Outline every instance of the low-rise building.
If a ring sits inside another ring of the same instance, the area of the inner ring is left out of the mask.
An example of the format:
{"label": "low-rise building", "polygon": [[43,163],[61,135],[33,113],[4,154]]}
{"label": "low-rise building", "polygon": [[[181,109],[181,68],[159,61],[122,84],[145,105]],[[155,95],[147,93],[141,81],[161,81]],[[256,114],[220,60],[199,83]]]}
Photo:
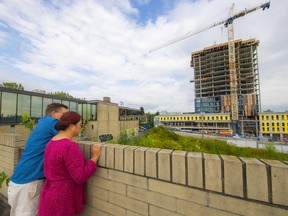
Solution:
{"label": "low-rise building", "polygon": [[281,112],[265,111],[267,112],[263,112],[259,113],[260,132],[260,136],[267,137],[271,138],[275,140],[284,140],[288,139],[288,112]]}
{"label": "low-rise building", "polygon": [[120,106],[116,103],[111,102],[110,97],[104,97],[103,100],[86,100],[74,98],[66,98],[37,92],[33,92],[2,87],[0,87],[0,132],[9,133],[17,133],[28,136],[29,132],[24,126],[20,124],[22,116],[25,112],[31,118],[37,120],[45,115],[45,110],[48,104],[55,102],[62,103],[68,106],[70,111],[77,111],[82,117],[85,124],[83,135],[88,139],[92,139],[97,140],[100,135],[106,134],[110,134],[115,138],[119,136],[121,129],[130,130],[134,130],[137,134],[139,127],[139,120],[142,115],[140,110]]}
{"label": "low-rise building", "polygon": [[231,121],[229,113],[202,113],[204,114],[196,113],[173,113],[161,112],[157,120],[157,124],[169,128],[173,130],[180,130],[189,132],[202,133],[200,132],[209,133],[217,133],[221,135],[232,135]]}

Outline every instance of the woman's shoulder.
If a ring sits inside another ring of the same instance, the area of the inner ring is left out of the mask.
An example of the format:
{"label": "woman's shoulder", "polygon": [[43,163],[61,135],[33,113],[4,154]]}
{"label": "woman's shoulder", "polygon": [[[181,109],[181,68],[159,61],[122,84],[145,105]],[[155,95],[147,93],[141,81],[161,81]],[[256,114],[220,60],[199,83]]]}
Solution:
{"label": "woman's shoulder", "polygon": [[72,140],[71,140],[67,138],[64,138],[60,139],[55,139],[50,140],[50,141],[47,146],[46,150],[51,151],[59,151],[64,153],[65,154],[73,152],[77,152],[79,151],[79,147],[77,143]]}
{"label": "woman's shoulder", "polygon": [[57,136],[53,138],[52,138],[49,143],[50,146],[56,146],[60,147],[61,146],[63,148],[67,148],[72,145],[77,145],[76,143],[68,138],[58,138]]}

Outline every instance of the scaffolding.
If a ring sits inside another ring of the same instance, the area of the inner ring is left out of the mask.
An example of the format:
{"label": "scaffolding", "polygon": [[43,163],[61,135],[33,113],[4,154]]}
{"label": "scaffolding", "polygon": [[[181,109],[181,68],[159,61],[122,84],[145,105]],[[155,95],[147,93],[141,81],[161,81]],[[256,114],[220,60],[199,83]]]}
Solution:
{"label": "scaffolding", "polygon": [[[229,43],[222,43],[199,50],[192,53],[191,61],[191,65],[194,69],[195,97],[195,112],[198,113],[204,112],[208,113],[231,113],[232,108],[231,97],[230,75],[229,71],[230,67],[229,62]],[[238,40],[234,40],[235,48],[235,64],[237,79],[237,87],[238,111],[239,120],[255,120],[260,110],[260,98],[258,64],[257,47],[259,44],[259,40],[252,39],[244,41]]]}

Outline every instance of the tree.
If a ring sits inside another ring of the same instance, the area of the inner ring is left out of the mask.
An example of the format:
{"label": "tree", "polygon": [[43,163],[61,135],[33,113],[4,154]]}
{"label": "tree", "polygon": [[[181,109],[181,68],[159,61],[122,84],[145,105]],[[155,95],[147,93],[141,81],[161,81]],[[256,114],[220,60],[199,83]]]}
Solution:
{"label": "tree", "polygon": [[153,114],[152,114],[149,112],[145,114],[146,116],[147,122],[151,123],[153,118]]}
{"label": "tree", "polygon": [[143,107],[140,107],[140,111],[143,116],[145,114],[144,109]]}
{"label": "tree", "polygon": [[68,93],[62,91],[60,92],[52,92],[48,94],[61,97],[68,98],[75,98]]}
{"label": "tree", "polygon": [[4,87],[13,89],[24,90],[24,86],[23,88],[22,84],[18,83],[20,84],[13,82],[2,82],[4,83],[0,84],[1,87]]}

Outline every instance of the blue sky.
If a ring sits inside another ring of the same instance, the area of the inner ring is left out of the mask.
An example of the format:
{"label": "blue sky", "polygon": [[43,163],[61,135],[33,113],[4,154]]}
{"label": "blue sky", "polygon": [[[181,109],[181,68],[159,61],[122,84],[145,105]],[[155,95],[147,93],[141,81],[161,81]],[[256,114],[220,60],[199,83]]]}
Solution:
{"label": "blue sky", "polygon": [[[235,12],[263,3],[266,0],[122,0],[61,0],[39,1],[31,0],[0,0],[0,82],[14,82],[21,83],[26,90],[41,89],[47,92],[64,91],[76,97],[90,100],[101,99],[108,95],[113,102],[136,108],[144,107],[145,111],[156,112],[156,111],[185,112],[194,111],[194,85],[188,82],[194,78],[193,68],[190,67],[191,53],[209,46],[227,41],[227,30],[222,26],[218,26],[172,45],[151,53],[149,51],[165,42],[218,21],[227,18],[230,5],[235,2]],[[245,39],[255,38],[261,41],[258,50],[261,91],[262,110],[271,109],[275,111],[287,111],[288,98],[285,94],[287,90],[288,50],[287,40],[288,36],[288,30],[285,26],[288,16],[285,10],[288,8],[288,1],[282,0],[272,0],[270,9],[263,11],[259,10],[234,21],[235,39]]]}

